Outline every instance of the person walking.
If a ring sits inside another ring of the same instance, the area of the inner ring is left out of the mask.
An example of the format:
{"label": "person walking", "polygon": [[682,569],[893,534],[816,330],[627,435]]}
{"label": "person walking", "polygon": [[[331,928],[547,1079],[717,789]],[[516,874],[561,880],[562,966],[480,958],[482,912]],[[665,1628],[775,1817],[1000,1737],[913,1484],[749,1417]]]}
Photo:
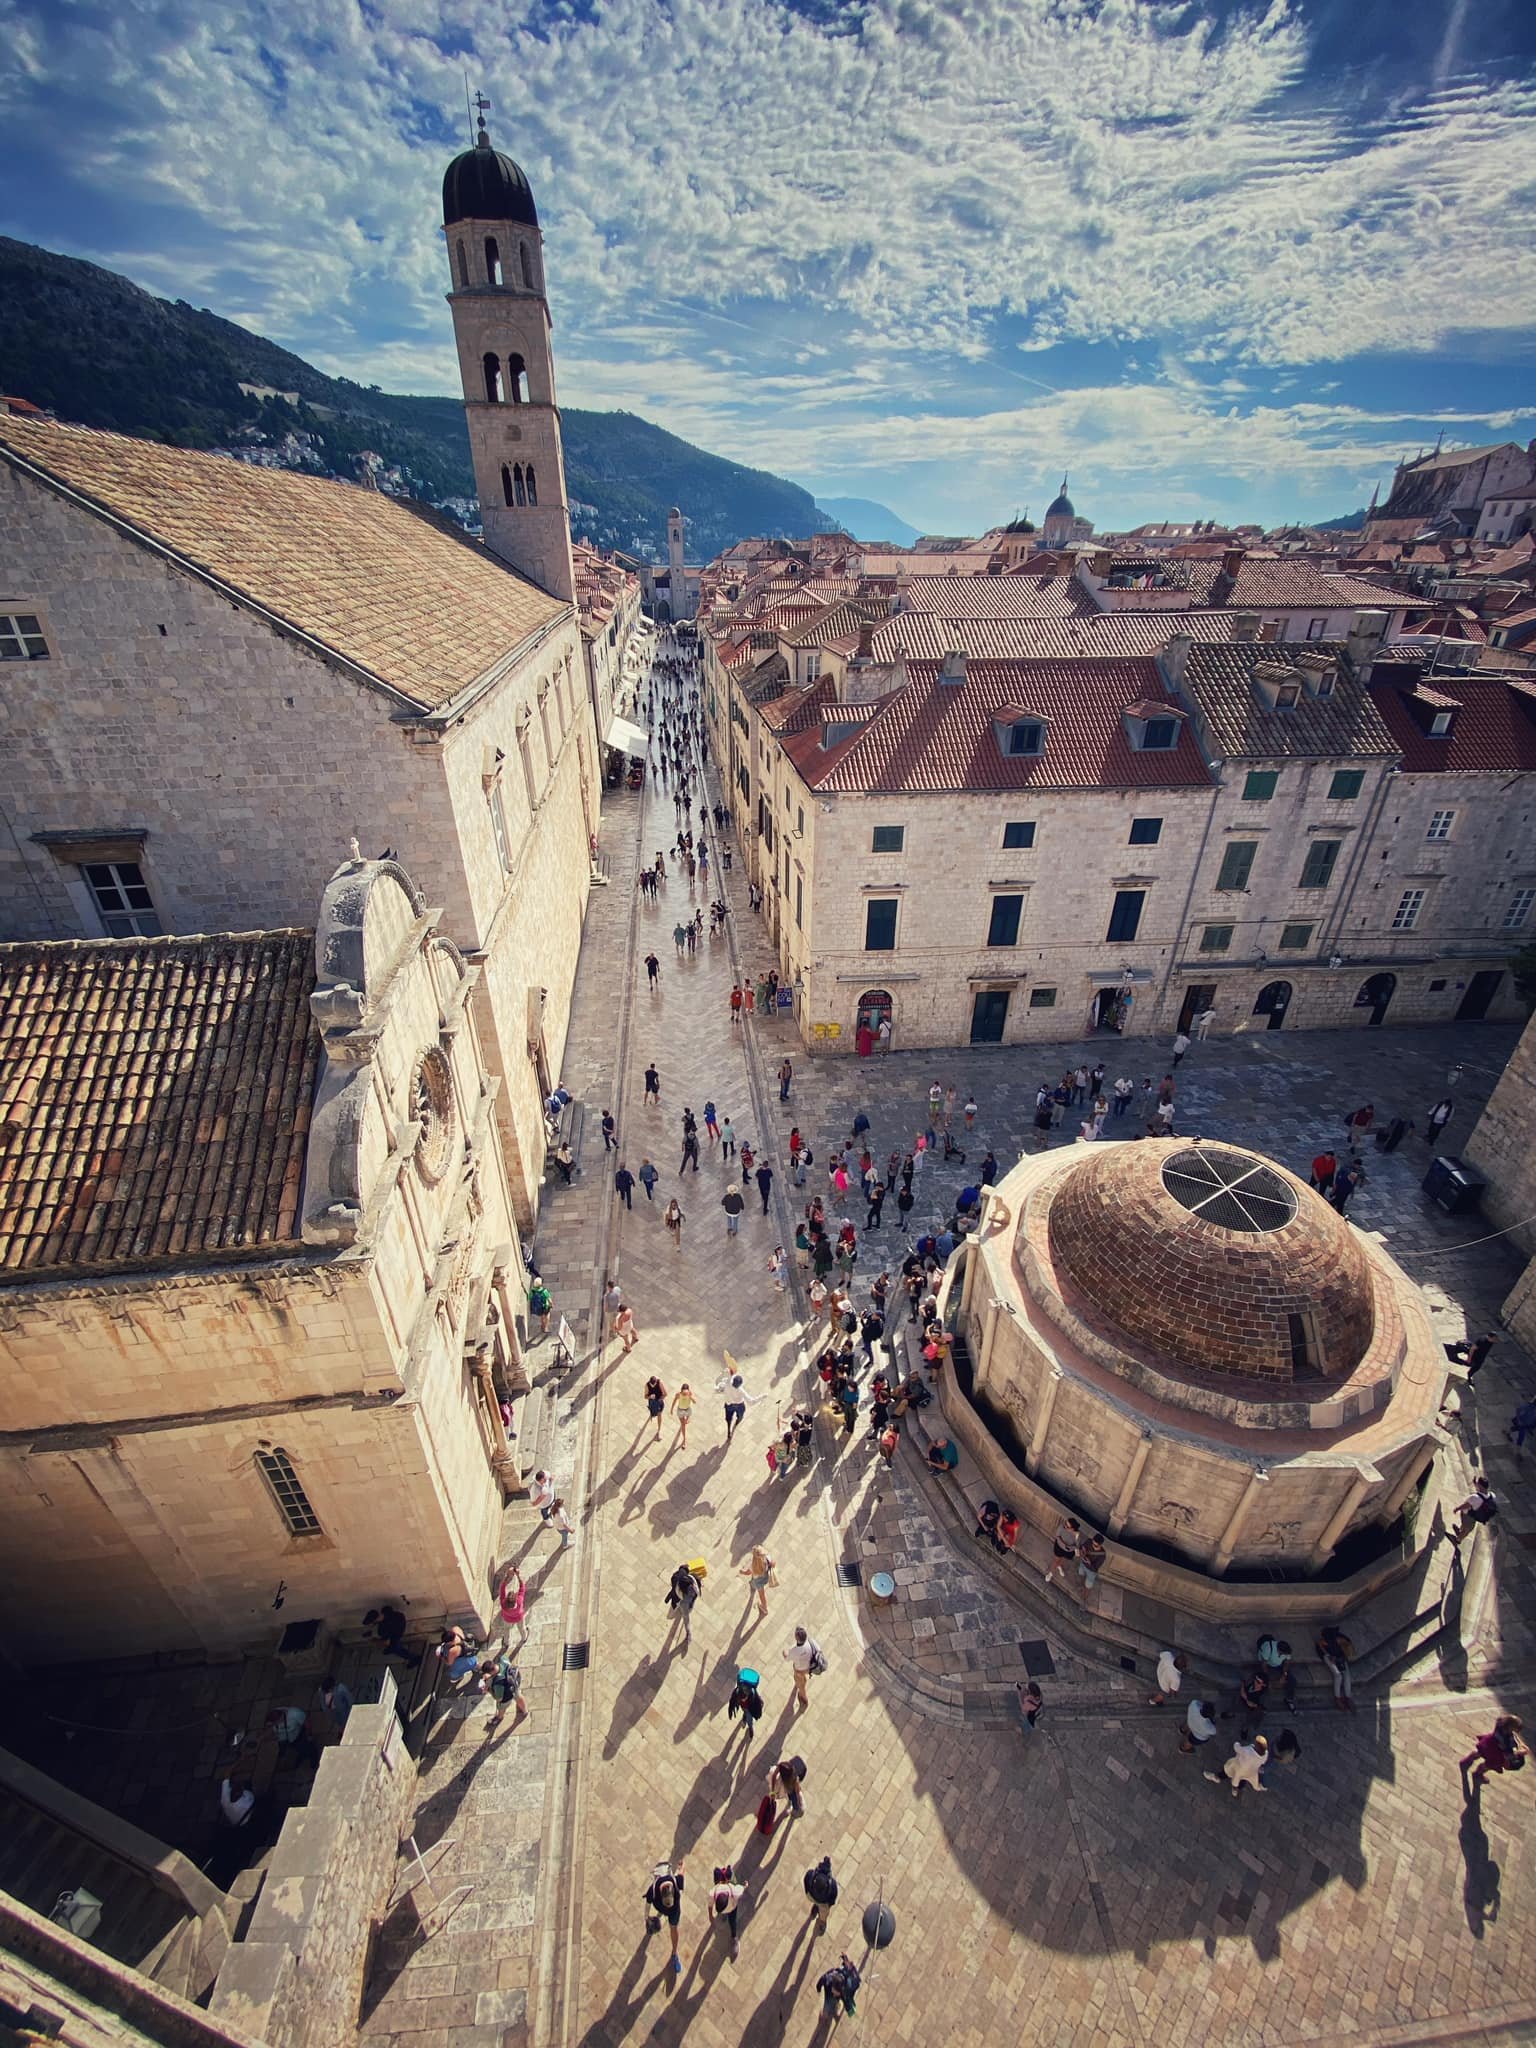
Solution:
{"label": "person walking", "polygon": [[622,1159],[614,1175],[615,1190],[627,1209],[632,1210],[632,1194],[635,1183],[635,1178]]}
{"label": "person walking", "polygon": [[1016,1683],[1015,1690],[1022,1731],[1027,1734],[1034,1734],[1045,1708],[1042,1690],[1036,1680]]}
{"label": "person walking", "polygon": [[526,1581],[515,1565],[509,1565],[498,1589],[497,1598],[500,1617],[505,1628],[518,1630],[520,1641],[525,1641],[528,1633],[526,1619],[527,1591]]}
{"label": "person walking", "polygon": [[766,1395],[752,1395],[746,1391],[743,1375],[738,1372],[726,1372],[716,1382],[716,1390],[724,1394],[724,1413],[726,1425],[726,1445],[730,1444],[736,1428],[744,1419],[747,1406],[756,1405],[765,1399]]}
{"label": "person walking", "polygon": [[739,1231],[739,1220],[744,1208],[744,1203],[739,1184],[732,1182],[727,1187],[720,1204],[725,1214],[727,1234],[732,1237],[737,1236]]}
{"label": "person walking", "polygon": [[562,1177],[562,1183],[568,1187],[571,1183],[575,1166],[574,1156],[568,1142],[562,1139],[554,1154],[555,1164]]}
{"label": "person walking", "polygon": [[774,1175],[772,1167],[765,1158],[757,1167],[754,1175],[761,1198],[763,1216],[768,1215],[770,1196]]}
{"label": "person walking", "polygon": [[650,992],[654,994],[659,990],[659,977],[660,965],[658,957],[652,950],[645,957],[645,964]]}
{"label": "person walking", "polygon": [[[1492,1730],[1477,1739],[1472,1750],[1459,1759],[1458,1766],[1462,1778],[1464,1802],[1478,1794],[1487,1775],[1523,1768],[1530,1753],[1522,1738],[1522,1720],[1518,1715],[1508,1714],[1498,1717]],[[1475,1763],[1476,1768],[1468,1782],[1468,1768]]]}
{"label": "person walking", "polygon": [[670,1199],[664,1212],[663,1223],[673,1237],[675,1249],[680,1251],[681,1229],[686,1217],[675,1197]]}
{"label": "person walking", "polygon": [[1507,1436],[1517,1453],[1523,1452],[1524,1443],[1529,1435],[1536,1431],[1536,1397],[1525,1401],[1514,1411],[1506,1432]]}
{"label": "person walking", "polygon": [[1247,1741],[1240,1739],[1234,1744],[1232,1753],[1219,1772],[1204,1770],[1203,1777],[1219,1785],[1224,1779],[1230,1785],[1233,1798],[1238,1798],[1245,1784],[1259,1794],[1266,1791],[1261,1774],[1269,1759],[1269,1745],[1266,1737],[1260,1734]]}
{"label": "person walking", "polygon": [[643,1186],[648,1203],[654,1199],[654,1189],[659,1177],[657,1169],[649,1157],[645,1155],[638,1176],[639,1182]]}
{"label": "person walking", "polygon": [[1338,1167],[1338,1158],[1331,1147],[1325,1147],[1311,1162],[1310,1185],[1326,1197],[1330,1192]]}
{"label": "person walking", "polygon": [[683,1382],[673,1398],[670,1411],[676,1416],[679,1427],[680,1446],[686,1449],[688,1426],[696,1399],[688,1382]]}
{"label": "person walking", "polygon": [[760,1545],[754,1545],[748,1562],[740,1568],[738,1575],[749,1577],[749,1598],[755,1594],[760,1618],[766,1618],[768,1613],[767,1590],[773,1580],[775,1569],[773,1561]]}
{"label": "person walking", "polygon": [[785,1290],[787,1282],[786,1277],[787,1261],[783,1246],[778,1246],[770,1257],[769,1268],[776,1289],[781,1292]]}
{"label": "person walking", "polygon": [[1426,1142],[1432,1146],[1438,1143],[1445,1128],[1454,1114],[1454,1101],[1449,1097],[1442,1097],[1433,1106],[1428,1114],[1425,1134]]}
{"label": "person walking", "polygon": [[699,1144],[696,1125],[689,1121],[684,1130],[682,1153],[679,1170],[679,1178],[684,1177],[691,1163],[694,1173],[698,1174]]}
{"label": "person walking", "polygon": [[1339,1214],[1344,1215],[1351,1198],[1366,1178],[1364,1166],[1357,1158],[1351,1158],[1337,1169],[1328,1198]]}
{"label": "person walking", "polygon": [[603,1135],[605,1153],[610,1150],[617,1150],[616,1133],[616,1124],[611,1110],[605,1110],[601,1120],[601,1127]]}
{"label": "person walking", "polygon": [[1159,1655],[1156,1668],[1156,1688],[1146,1701],[1149,1706],[1160,1707],[1170,1697],[1177,1695],[1181,1688],[1182,1676],[1188,1669],[1188,1658],[1182,1653],[1166,1647]]}
{"label": "person walking", "polygon": [[677,953],[679,958],[683,957],[688,935],[688,929],[680,921],[674,928],[673,936]]}
{"label": "person walking", "polygon": [[680,1974],[682,1968],[678,1949],[681,1900],[684,1886],[683,1859],[679,1857],[675,1864],[664,1863],[657,1866],[643,1896],[647,1910],[647,1932],[656,1932],[665,1921],[669,1929],[671,1954],[670,1965],[673,1974]]}
{"label": "person walking", "polygon": [[699,1580],[686,1563],[675,1567],[670,1577],[665,1603],[672,1612],[674,1624],[680,1613],[683,1624],[683,1646],[691,1645],[691,1619],[694,1606],[701,1590]]}
{"label": "person walking", "polygon": [[705,1102],[703,1112],[706,1131],[712,1147],[719,1140],[720,1132],[718,1117],[715,1103],[712,1099]]}
{"label": "person walking", "polygon": [[548,1522],[560,1532],[562,1550],[570,1545],[573,1539],[573,1526],[562,1498],[556,1497],[550,1505]]}
{"label": "person walking", "polygon": [[845,2014],[852,2015],[856,2009],[856,1994],[862,1983],[860,1972],[845,1952],[837,1964],[825,1972],[817,1979],[815,1988],[823,1994],[823,2018],[837,2020]]}
{"label": "person walking", "polygon": [[1091,1590],[1106,1561],[1107,1550],[1104,1538],[1096,1532],[1089,1531],[1082,1539],[1078,1547],[1077,1570],[1086,1590]]}
{"label": "person walking", "polygon": [[730,1021],[733,1028],[739,1026],[744,1002],[743,991],[739,983],[732,985],[729,998]]}
{"label": "person walking", "polygon": [[830,1856],[824,1856],[807,1871],[803,1879],[803,1889],[811,1904],[811,1913],[816,1921],[816,1935],[826,1933],[831,1906],[837,1903],[839,1887],[833,1871]]}
{"label": "person walking", "polygon": [[1172,1052],[1172,1063],[1175,1069],[1180,1064],[1188,1049],[1191,1042],[1189,1035],[1181,1030],[1174,1038]]}
{"label": "person walking", "polygon": [[795,1700],[800,1709],[809,1707],[809,1679],[813,1672],[825,1668],[825,1661],[819,1649],[803,1626],[796,1625],[792,1642],[782,1653],[783,1658],[791,1663]]}
{"label": "person walking", "polygon": [[747,1888],[747,1880],[735,1882],[732,1865],[717,1867],[709,1898],[709,1921],[723,1920],[728,1926],[731,1940],[730,1954],[733,1961],[739,1957],[738,1921],[739,1906]]}
{"label": "person walking", "polygon": [[1068,1516],[1059,1520],[1052,1540],[1052,1556],[1042,1576],[1048,1582],[1053,1576],[1065,1582],[1067,1570],[1077,1557],[1080,1539],[1080,1525],[1077,1518]]}
{"label": "person walking", "polygon": [[645,1383],[644,1398],[647,1413],[655,1422],[655,1442],[659,1443],[661,1439],[662,1423],[666,1405],[666,1390],[659,1376],[652,1375]]}
{"label": "person walking", "polygon": [[530,1504],[538,1511],[541,1523],[548,1524],[552,1505],[556,1496],[551,1474],[541,1468],[535,1473],[533,1486],[530,1491]]}
{"label": "person walking", "polygon": [[721,1144],[721,1155],[722,1161],[734,1156],[736,1151],[736,1136],[731,1118],[727,1116],[721,1121],[719,1133]]}
{"label": "person walking", "polygon": [[660,1076],[653,1061],[644,1071],[644,1094],[646,1105],[652,1108],[660,1108]]}
{"label": "person walking", "polygon": [[1474,1340],[1464,1340],[1444,1346],[1445,1355],[1453,1362],[1463,1366],[1469,1383],[1475,1379],[1498,1340],[1496,1332],[1489,1331]]}
{"label": "person walking", "polygon": [[528,1295],[530,1312],[539,1319],[541,1336],[548,1334],[553,1305],[551,1293],[539,1275],[535,1273],[532,1277]]}
{"label": "person walking", "polygon": [[1490,1523],[1496,1518],[1498,1511],[1497,1495],[1485,1475],[1477,1474],[1474,1478],[1471,1492],[1456,1506],[1457,1524],[1449,1533],[1452,1544],[1458,1548],[1462,1542],[1477,1526]]}
{"label": "person walking", "polygon": [[755,1733],[756,1725],[765,1710],[759,1689],[759,1676],[753,1668],[743,1667],[738,1670],[735,1686],[727,1702],[727,1720],[733,1720],[740,1714],[744,1736],[743,1753],[750,1749]]}
{"label": "person walking", "polygon": [[792,1818],[803,1818],[805,1810],[801,1790],[806,1773],[806,1764],[800,1756],[783,1757],[771,1768],[766,1781],[766,1797],[775,1801],[781,1792],[786,1797]]}
{"label": "person walking", "polygon": [[787,1055],[781,1063],[778,1073],[779,1087],[779,1098],[782,1103],[789,1103],[793,1078],[793,1065]]}
{"label": "person walking", "polygon": [[621,1356],[627,1356],[637,1344],[639,1335],[632,1308],[626,1303],[622,1303],[615,1318],[614,1334],[623,1342]]}

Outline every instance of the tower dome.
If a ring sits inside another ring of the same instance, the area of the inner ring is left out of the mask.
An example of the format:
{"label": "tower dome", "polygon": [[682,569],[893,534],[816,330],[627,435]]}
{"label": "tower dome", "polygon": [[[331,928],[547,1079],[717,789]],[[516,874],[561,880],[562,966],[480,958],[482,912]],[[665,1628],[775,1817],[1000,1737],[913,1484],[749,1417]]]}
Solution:
{"label": "tower dome", "polygon": [[1060,494],[1049,506],[1045,515],[1047,519],[1075,519],[1075,509],[1067,493],[1068,478],[1064,475]]}
{"label": "tower dome", "polygon": [[1036,532],[1036,528],[1026,512],[1022,517],[1016,518],[1005,527],[1004,531],[1009,534],[1032,535]]}
{"label": "tower dome", "polygon": [[493,149],[482,116],[475,146],[456,157],[449,165],[443,179],[443,221],[448,228],[463,220],[511,221],[537,229],[538,218],[532,192],[524,172],[511,158]]}
{"label": "tower dome", "polygon": [[1166,1373],[1288,1382],[1349,1376],[1370,1349],[1375,1331],[1374,1290],[1366,1257],[1354,1229],[1319,1196],[1274,1163],[1237,1148],[1175,1139],[1105,1147],[1069,1169],[1053,1188],[1046,1230],[1055,1270],[1090,1308],[1091,1319],[1126,1349],[1156,1358]]}

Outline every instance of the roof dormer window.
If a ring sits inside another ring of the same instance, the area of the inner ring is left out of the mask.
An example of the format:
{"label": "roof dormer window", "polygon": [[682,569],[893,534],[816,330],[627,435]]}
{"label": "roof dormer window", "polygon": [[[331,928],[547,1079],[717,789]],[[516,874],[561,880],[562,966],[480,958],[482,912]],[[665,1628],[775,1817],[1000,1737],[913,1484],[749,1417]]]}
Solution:
{"label": "roof dormer window", "polygon": [[1149,699],[1138,701],[1125,709],[1121,716],[1131,745],[1135,751],[1174,751],[1178,744],[1180,727],[1184,714],[1172,705]]}
{"label": "roof dormer window", "polygon": [[1032,720],[1017,720],[1004,727],[1005,741],[1005,752],[1011,756],[1031,756],[1043,753],[1045,729],[1041,722]]}
{"label": "roof dormer window", "polygon": [[1446,709],[1432,712],[1429,725],[1430,736],[1448,736],[1451,732],[1454,720],[1454,714]]}

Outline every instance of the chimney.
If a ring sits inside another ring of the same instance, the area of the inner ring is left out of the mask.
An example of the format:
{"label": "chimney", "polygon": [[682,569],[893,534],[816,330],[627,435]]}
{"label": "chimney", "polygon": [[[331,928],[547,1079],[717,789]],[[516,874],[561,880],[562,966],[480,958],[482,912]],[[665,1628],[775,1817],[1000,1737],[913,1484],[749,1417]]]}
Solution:
{"label": "chimney", "polygon": [[1365,610],[1356,615],[1346,640],[1346,649],[1350,665],[1362,683],[1369,683],[1374,660],[1384,640],[1388,622],[1386,613],[1378,610]]}
{"label": "chimney", "polygon": [[1245,559],[1245,550],[1238,548],[1231,548],[1224,551],[1222,558],[1222,573],[1228,578],[1235,582],[1242,569]]}
{"label": "chimney", "polygon": [[1169,639],[1164,650],[1161,663],[1166,679],[1171,687],[1178,688],[1182,683],[1189,655],[1194,644],[1192,636],[1187,633],[1176,633]]}
{"label": "chimney", "polygon": [[1107,550],[1099,550],[1094,552],[1089,561],[1089,567],[1092,574],[1102,580],[1109,576],[1111,567],[1111,556]]}
{"label": "chimney", "polygon": [[872,644],[874,627],[871,623],[866,622],[859,625],[855,659],[868,660],[872,658],[873,652]]}
{"label": "chimney", "polygon": [[1261,624],[1259,617],[1255,614],[1244,612],[1238,614],[1234,621],[1233,638],[1239,642],[1253,642],[1259,639]]}
{"label": "chimney", "polygon": [[940,682],[949,685],[961,685],[966,681],[967,667],[966,653],[960,649],[951,649],[944,654],[938,676]]}

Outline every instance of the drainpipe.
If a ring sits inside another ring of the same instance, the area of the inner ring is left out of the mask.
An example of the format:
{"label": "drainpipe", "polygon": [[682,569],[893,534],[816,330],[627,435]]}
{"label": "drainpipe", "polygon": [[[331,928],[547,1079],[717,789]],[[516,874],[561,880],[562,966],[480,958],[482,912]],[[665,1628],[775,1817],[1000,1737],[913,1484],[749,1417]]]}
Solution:
{"label": "drainpipe", "polygon": [[1374,840],[1374,835],[1389,787],[1395,779],[1397,770],[1389,765],[1380,778],[1371,810],[1331,923],[1324,923],[1325,941],[1319,944],[1319,952],[1326,956],[1343,949],[1347,916],[1352,906],[1359,880],[1365,869],[1368,851]]}
{"label": "drainpipe", "polygon": [[1243,1529],[1252,1508],[1269,1479],[1269,1472],[1262,1466],[1256,1466],[1252,1471],[1246,1487],[1213,1553],[1209,1568],[1212,1576],[1221,1577],[1230,1565]]}

